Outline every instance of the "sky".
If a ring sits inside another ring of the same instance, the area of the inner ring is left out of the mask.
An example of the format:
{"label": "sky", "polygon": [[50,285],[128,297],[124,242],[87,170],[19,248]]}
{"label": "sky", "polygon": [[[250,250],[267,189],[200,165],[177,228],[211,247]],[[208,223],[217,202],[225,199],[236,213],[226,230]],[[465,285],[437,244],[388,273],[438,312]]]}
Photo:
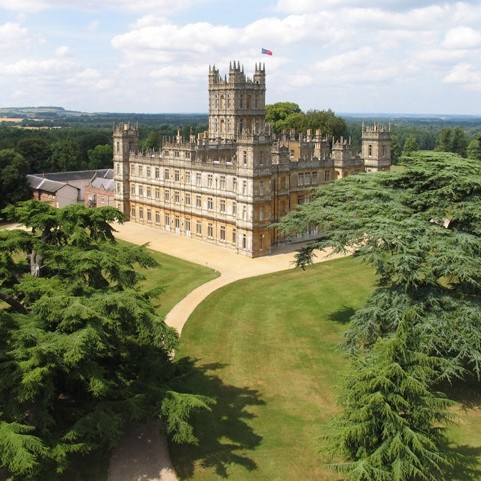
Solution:
{"label": "sky", "polygon": [[[251,78],[257,62],[265,63],[267,82],[266,103],[288,101],[297,103],[303,109],[331,109],[338,113],[481,114],[481,0],[449,1],[413,0],[80,0],[0,0],[0,107],[55,106],[86,112],[135,112],[139,113],[208,112],[207,78],[210,65],[215,65],[222,75],[227,74],[230,61],[239,61]],[[261,48],[272,50],[273,56],[261,55]]]}

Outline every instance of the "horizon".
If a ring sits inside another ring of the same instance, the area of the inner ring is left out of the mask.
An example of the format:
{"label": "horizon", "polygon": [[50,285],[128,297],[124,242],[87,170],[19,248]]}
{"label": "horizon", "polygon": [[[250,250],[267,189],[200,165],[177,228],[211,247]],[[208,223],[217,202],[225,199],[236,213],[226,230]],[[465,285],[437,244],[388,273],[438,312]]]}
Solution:
{"label": "horizon", "polygon": [[[96,112],[207,112],[207,79],[209,65],[217,65],[222,76],[227,73],[230,61],[239,61],[250,78],[257,62],[265,63],[267,76],[266,104],[291,100],[303,109],[332,110],[336,112],[380,112],[406,114],[432,112],[447,112],[454,115],[479,115],[481,108],[481,2],[474,0],[436,2],[432,0],[382,0],[363,2],[356,0],[282,0],[231,2],[224,0],[187,0],[180,2],[161,0],[142,0],[134,5],[126,0],[85,1],[81,0],[0,0],[0,105],[65,105],[68,110]],[[262,55],[261,48],[272,51],[272,55]]]}

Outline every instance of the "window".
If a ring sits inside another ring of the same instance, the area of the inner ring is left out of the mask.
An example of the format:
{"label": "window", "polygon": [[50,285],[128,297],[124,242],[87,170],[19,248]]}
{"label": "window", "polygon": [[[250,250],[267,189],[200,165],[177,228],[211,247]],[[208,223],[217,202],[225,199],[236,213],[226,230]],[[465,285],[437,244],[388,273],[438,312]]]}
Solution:
{"label": "window", "polygon": [[260,181],[259,186],[259,193],[262,197],[264,194],[264,182],[262,181]]}
{"label": "window", "polygon": [[226,177],[222,175],[223,176],[220,176],[219,188],[222,190],[225,190],[226,186]]}
{"label": "window", "polygon": [[226,209],[226,201],[223,199],[221,199],[220,202],[220,211],[221,213],[225,213]]}
{"label": "window", "polygon": [[117,163],[116,166],[116,174],[120,174],[120,169],[121,165]]}
{"label": "window", "polygon": [[213,176],[212,174],[208,174],[208,180],[207,185],[210,189],[212,187],[213,183]]}
{"label": "window", "polygon": [[243,151],[243,164],[246,165],[247,165],[247,151]]}
{"label": "window", "polygon": [[312,172],[311,176],[311,180],[313,185],[317,185],[318,183],[318,172],[316,171],[314,172]]}
{"label": "window", "polygon": [[132,176],[135,175],[135,165],[133,164],[131,164],[130,169],[130,173]]}
{"label": "window", "polygon": [[202,181],[201,174],[202,173],[196,173],[196,186],[201,186]]}
{"label": "window", "polygon": [[179,191],[175,191],[174,194],[174,202],[176,203],[180,203],[180,193]]}
{"label": "window", "polygon": [[247,194],[247,182],[248,181],[244,180],[242,186],[242,194],[245,195]]}
{"label": "window", "polygon": [[329,171],[325,171],[324,174],[324,181],[326,182],[330,181],[330,173]]}
{"label": "window", "polygon": [[144,186],[140,185],[138,187],[138,192],[139,196],[143,196],[143,187]]}
{"label": "window", "polygon": [[259,219],[260,221],[264,220],[264,206],[260,206],[259,209]]}
{"label": "window", "polygon": [[212,197],[208,197],[207,200],[207,209],[209,210],[213,210],[213,199]]}
{"label": "window", "polygon": [[147,222],[151,223],[152,221],[152,215],[151,210],[147,210]]}
{"label": "window", "polygon": [[260,250],[263,250],[264,244],[264,234],[261,234],[259,238],[260,240]]}
{"label": "window", "polygon": [[136,186],[135,184],[131,184],[131,195],[135,195],[136,193]]}
{"label": "window", "polygon": [[176,215],[174,219],[175,228],[178,230],[179,228],[180,230],[180,217]]}
{"label": "window", "polygon": [[147,177],[151,177],[151,168],[152,167],[148,166],[146,168],[146,175]]}
{"label": "window", "polygon": [[201,208],[202,206],[201,199],[201,195],[196,195],[196,206],[197,208]]}
{"label": "window", "polygon": [[245,206],[243,206],[242,213],[242,219],[245,220],[246,220],[247,216],[247,207]]}
{"label": "window", "polygon": [[208,225],[208,230],[207,234],[209,238],[213,238],[213,225],[214,224],[210,223]]}
{"label": "window", "polygon": [[161,168],[157,167],[155,169],[155,179],[159,179],[160,177],[160,169]]}
{"label": "window", "polygon": [[151,187],[147,187],[146,192],[146,194],[147,198],[151,198]]}
{"label": "window", "polygon": [[198,235],[202,235],[202,225],[200,220],[197,220],[196,223],[196,234]]}
{"label": "window", "polygon": [[167,202],[170,200],[170,192],[167,188],[164,192],[164,201],[168,201]]}
{"label": "window", "polygon": [[135,218],[136,216],[136,211],[135,207],[131,207],[131,217]]}
{"label": "window", "polygon": [[164,223],[165,227],[170,227],[170,214],[166,213],[164,216]]}
{"label": "window", "polygon": [[225,226],[221,226],[220,229],[220,239],[221,241],[225,241],[226,239],[226,230]]}
{"label": "window", "polygon": [[160,213],[161,212],[157,211],[155,213],[155,222],[156,224],[160,224]]}
{"label": "window", "polygon": [[142,176],[143,174],[143,170],[142,165],[139,164],[138,167],[138,176]]}
{"label": "window", "polygon": [[184,156],[185,158],[189,158],[191,157],[191,153],[189,152],[185,152]]}
{"label": "window", "polygon": [[174,170],[174,180],[177,182],[181,181],[180,180],[180,171],[178,170]]}
{"label": "window", "polygon": [[262,151],[260,152],[259,163],[262,167],[264,163],[264,152]]}
{"label": "window", "polygon": [[170,178],[170,170],[166,168],[165,170],[164,168],[164,180],[169,180]]}
{"label": "window", "polygon": [[233,191],[236,192],[237,192],[237,186],[238,188],[237,179],[235,176],[233,179]]}
{"label": "window", "polygon": [[191,172],[189,171],[185,171],[185,183],[190,184],[191,182]]}
{"label": "window", "polygon": [[242,239],[242,248],[245,249],[247,248],[247,238],[246,234],[243,234]]}
{"label": "window", "polygon": [[232,242],[235,246],[236,244],[236,229],[233,229],[232,234]]}
{"label": "window", "polygon": [[139,219],[143,220],[144,216],[143,208],[141,207],[139,207]]}
{"label": "window", "polygon": [[155,199],[159,200],[160,198],[160,190],[161,189],[157,188],[155,190]]}
{"label": "window", "polygon": [[237,213],[237,203],[234,201],[233,200],[232,207],[232,214],[235,216]]}
{"label": "window", "polygon": [[191,205],[191,195],[190,193],[186,193],[185,196],[185,204],[189,206]]}
{"label": "window", "polygon": [[370,143],[368,146],[368,156],[371,157],[372,155],[372,146]]}
{"label": "window", "polygon": [[300,186],[304,185],[304,175],[303,173],[299,173],[298,176],[298,185]]}
{"label": "window", "polygon": [[191,230],[191,222],[190,218],[186,218],[185,221],[185,228],[187,232],[190,232]]}
{"label": "window", "polygon": [[179,158],[180,154],[179,151],[175,151],[174,153],[174,157]]}

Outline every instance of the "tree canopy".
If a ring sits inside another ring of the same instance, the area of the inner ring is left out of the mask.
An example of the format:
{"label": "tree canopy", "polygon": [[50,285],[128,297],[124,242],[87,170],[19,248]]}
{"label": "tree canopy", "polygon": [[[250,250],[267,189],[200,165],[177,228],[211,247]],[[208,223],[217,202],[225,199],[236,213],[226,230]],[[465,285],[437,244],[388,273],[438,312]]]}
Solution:
{"label": "tree canopy", "polygon": [[157,316],[152,300],[160,294],[160,289],[142,293],[139,287],[140,276],[135,266],[156,267],[156,263],[144,248],[116,243],[111,222],[123,220],[123,214],[109,206],[92,210],[78,204],[58,210],[38,201],[27,201],[7,209],[8,217],[24,224],[25,230],[0,231],[0,298],[3,302],[0,311],[0,461],[16,479],[53,479],[54,473],[64,471],[73,453],[87,453],[100,446],[112,446],[118,438],[126,421],[157,417],[163,419],[172,437],[179,442],[195,442],[195,437],[187,419],[193,409],[208,408],[211,401],[207,398],[183,392],[181,379],[187,372],[172,358],[178,342],[178,335]]}
{"label": "tree canopy", "polygon": [[[362,174],[345,178],[317,189],[313,200],[287,215],[278,227],[288,233],[308,231],[314,224],[320,228],[322,238],[301,250],[297,262],[304,266],[310,264],[313,250],[331,248],[338,252],[352,252],[374,267],[378,277],[378,287],[365,306],[353,315],[346,336],[346,347],[354,360],[354,378],[348,381],[344,389],[344,398],[352,399],[356,383],[361,382],[367,396],[375,395],[372,387],[376,376],[388,383],[390,395],[401,389],[401,371],[390,381],[378,371],[367,378],[366,369],[404,368],[401,362],[391,357],[391,343],[403,349],[403,356],[417,355],[420,372],[429,367],[431,375],[415,379],[440,409],[443,405],[433,389],[436,382],[473,373],[481,376],[481,163],[448,153],[417,152],[403,159],[403,166],[389,173]],[[359,462],[368,462],[372,454],[388,448],[386,440],[376,435],[373,425],[369,432],[376,440],[369,450],[360,436],[344,438],[339,432],[346,422],[354,430],[363,429],[361,414],[354,420],[353,409],[363,410],[361,403],[354,404],[342,402],[346,410],[337,423],[338,433],[333,438],[338,453],[349,459],[350,464],[348,480],[380,479],[435,479],[433,472],[440,479],[445,458],[442,454],[442,440],[431,430],[442,426],[438,423],[446,416],[439,411],[439,419],[418,419],[417,428],[428,434],[432,447],[439,456],[437,468],[427,461],[423,464],[423,475],[405,472],[396,477],[395,471],[406,458],[398,451],[398,457],[382,467],[390,473],[377,476],[361,475],[357,467]],[[379,417],[378,429],[392,430],[394,420]],[[406,416],[405,408],[390,404],[393,414]],[[412,409],[422,411],[425,398],[417,400]],[[344,449],[348,438],[353,442],[350,454]],[[416,340],[406,345],[406,336]],[[396,436],[402,436],[400,424]],[[356,457],[351,451],[358,448]],[[404,396],[410,392],[403,388]]]}
{"label": "tree canopy", "polygon": [[332,110],[309,110],[303,113],[298,104],[291,102],[278,102],[274,104],[266,105],[266,122],[271,124],[275,132],[279,133],[284,130],[287,131],[294,129],[298,132],[304,132],[310,128],[314,133],[316,129],[320,129],[323,135],[330,139],[347,135],[347,126],[344,120],[340,117],[336,116]]}
{"label": "tree canopy", "polygon": [[9,204],[28,199],[32,195],[28,185],[26,176],[30,169],[29,162],[20,154],[13,149],[4,149],[0,151],[0,210]]}

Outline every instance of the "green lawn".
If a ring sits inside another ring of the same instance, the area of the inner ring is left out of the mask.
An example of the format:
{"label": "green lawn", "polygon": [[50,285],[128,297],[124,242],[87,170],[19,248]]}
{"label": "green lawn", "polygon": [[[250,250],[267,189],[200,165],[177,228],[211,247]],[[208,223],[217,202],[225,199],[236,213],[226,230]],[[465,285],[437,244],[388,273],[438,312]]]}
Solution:
{"label": "green lawn", "polygon": [[[292,270],[236,282],[214,293],[196,309],[183,330],[179,356],[191,360],[197,366],[197,373],[191,381],[192,390],[216,397],[218,401],[211,414],[199,414],[195,420],[195,428],[200,441],[199,446],[172,446],[170,453],[180,480],[209,481],[224,479],[231,481],[301,481],[338,480],[338,476],[326,469],[321,438],[324,424],[336,410],[336,388],[348,364],[337,346],[343,337],[349,315],[363,304],[374,287],[375,278],[371,270],[352,257],[315,265],[306,271]],[[467,456],[464,466],[451,475],[451,479],[467,481],[481,480],[479,472],[481,447],[481,397],[478,383],[472,392],[454,387],[462,403],[459,408],[460,424],[450,431],[450,437],[461,452]]]}
{"label": "green lawn", "polygon": [[180,479],[192,479],[196,481],[213,481],[225,478],[237,481],[333,480],[337,477],[324,468],[321,442],[322,426],[336,410],[336,386],[347,363],[336,346],[342,339],[349,315],[364,303],[375,283],[373,272],[351,258],[319,264],[306,270],[292,270],[237,282],[214,293],[196,309],[183,330],[179,355],[195,359],[200,372],[192,382],[192,388],[219,399],[211,414],[198,416],[195,427],[201,444],[197,447],[175,447],[171,449],[173,461]]}

